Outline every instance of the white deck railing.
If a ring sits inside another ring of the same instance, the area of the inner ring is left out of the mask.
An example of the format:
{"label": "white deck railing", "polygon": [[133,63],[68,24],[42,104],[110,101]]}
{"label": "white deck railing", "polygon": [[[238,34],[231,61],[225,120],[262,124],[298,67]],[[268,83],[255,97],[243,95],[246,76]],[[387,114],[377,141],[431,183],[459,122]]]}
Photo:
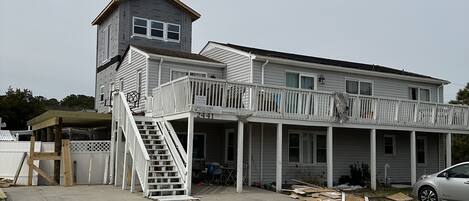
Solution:
{"label": "white deck railing", "polygon": [[146,149],[135,121],[124,94],[122,92],[116,93],[114,97],[113,114],[117,114],[116,118],[117,118],[119,125],[118,125],[122,130],[125,137],[125,142],[129,152],[133,160],[133,165],[135,165],[135,170],[139,179],[143,191],[147,196],[148,189],[147,180],[150,158]]}
{"label": "white deck railing", "polygon": [[[240,115],[247,114],[257,117],[262,117],[300,120],[323,121],[331,122],[335,121],[335,108],[332,92],[316,91],[275,86],[261,85],[214,79],[191,77],[183,77],[153,89],[153,103],[149,107],[155,116],[159,116],[191,111],[196,112]],[[464,106],[399,99],[384,97],[350,95],[348,109],[349,123],[433,128],[456,129],[469,129],[469,107]]]}

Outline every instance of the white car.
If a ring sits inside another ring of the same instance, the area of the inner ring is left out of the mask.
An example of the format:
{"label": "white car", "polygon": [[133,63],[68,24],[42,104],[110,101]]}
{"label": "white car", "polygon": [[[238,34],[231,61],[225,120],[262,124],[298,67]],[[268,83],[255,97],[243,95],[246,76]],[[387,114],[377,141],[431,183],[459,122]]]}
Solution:
{"label": "white car", "polygon": [[434,174],[430,175],[426,175],[422,176],[419,180],[414,186],[413,193],[419,201],[435,201],[446,200],[465,201],[469,201],[469,162],[463,162],[450,167],[444,170]]}

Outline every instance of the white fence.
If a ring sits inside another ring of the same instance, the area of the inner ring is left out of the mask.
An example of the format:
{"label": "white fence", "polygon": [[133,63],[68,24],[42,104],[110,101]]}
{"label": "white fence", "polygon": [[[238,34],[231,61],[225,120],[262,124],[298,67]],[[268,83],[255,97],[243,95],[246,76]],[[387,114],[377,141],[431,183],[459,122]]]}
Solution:
{"label": "white fence", "polygon": [[[102,184],[106,182],[108,178],[108,168],[110,149],[110,141],[71,141],[71,154],[73,169],[74,181],[78,184]],[[29,152],[30,142],[28,141],[16,141],[14,142],[0,142],[0,159],[1,163],[0,168],[0,177],[5,178],[13,179],[21,159],[24,152]],[[54,142],[36,142],[35,149],[36,152],[54,152]],[[53,175],[53,161],[36,161],[35,163],[40,168],[50,175]],[[28,169],[27,162],[25,161],[21,170],[18,184],[27,185]],[[38,179],[36,171],[34,172],[33,185],[40,184],[38,185],[47,184],[47,181],[40,177]],[[61,182],[63,182],[62,169],[61,171]]]}

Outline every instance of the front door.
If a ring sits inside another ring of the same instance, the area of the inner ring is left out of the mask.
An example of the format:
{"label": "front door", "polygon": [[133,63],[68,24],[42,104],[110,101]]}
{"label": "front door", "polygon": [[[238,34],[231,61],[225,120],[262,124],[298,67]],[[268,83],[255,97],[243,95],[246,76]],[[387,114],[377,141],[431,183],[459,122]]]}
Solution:
{"label": "front door", "polygon": [[[287,94],[286,99],[286,113],[294,113],[299,114],[310,115],[314,114],[315,108],[314,100],[313,96],[307,92],[301,91],[296,92],[298,93]],[[292,72],[286,72],[286,86],[289,87],[310,90],[317,90],[317,82],[316,75],[312,74],[307,74]]]}
{"label": "front door", "polygon": [[467,200],[469,197],[469,164],[464,164],[452,168],[446,171],[447,176],[442,174],[438,175],[438,190],[440,194],[441,198],[451,200]]}

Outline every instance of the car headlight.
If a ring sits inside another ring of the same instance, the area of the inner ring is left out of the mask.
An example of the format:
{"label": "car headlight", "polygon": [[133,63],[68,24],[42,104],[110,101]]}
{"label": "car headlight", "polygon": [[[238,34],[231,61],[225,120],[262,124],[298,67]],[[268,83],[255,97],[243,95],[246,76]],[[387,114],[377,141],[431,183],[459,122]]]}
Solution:
{"label": "car headlight", "polygon": [[425,179],[429,177],[429,175],[423,175],[417,180],[419,181]]}

